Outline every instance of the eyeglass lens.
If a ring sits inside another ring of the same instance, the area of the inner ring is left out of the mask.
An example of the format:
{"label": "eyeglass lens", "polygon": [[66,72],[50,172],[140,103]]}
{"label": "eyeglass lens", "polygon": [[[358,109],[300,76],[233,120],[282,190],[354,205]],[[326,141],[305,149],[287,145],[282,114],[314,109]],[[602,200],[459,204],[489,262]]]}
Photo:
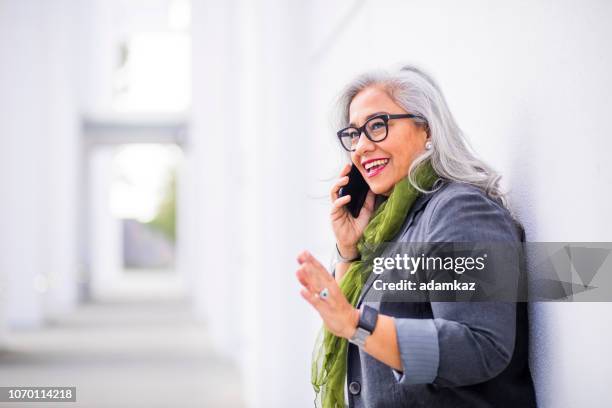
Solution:
{"label": "eyeglass lens", "polygon": [[[365,124],[364,128],[366,135],[371,140],[375,142],[383,140],[387,134],[387,126],[385,121],[381,118],[372,118]],[[354,151],[359,141],[360,135],[360,129],[353,127],[344,130],[341,134],[341,139],[342,143],[347,150]]]}

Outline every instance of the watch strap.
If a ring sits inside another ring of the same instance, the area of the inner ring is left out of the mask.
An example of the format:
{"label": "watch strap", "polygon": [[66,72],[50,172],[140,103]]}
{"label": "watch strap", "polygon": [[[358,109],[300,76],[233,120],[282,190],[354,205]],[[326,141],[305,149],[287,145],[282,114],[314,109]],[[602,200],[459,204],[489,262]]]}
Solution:
{"label": "watch strap", "polygon": [[361,348],[365,346],[365,342],[367,338],[371,335],[371,333],[364,329],[360,327],[357,327],[355,334],[349,339],[349,342],[356,345]]}
{"label": "watch strap", "polygon": [[360,347],[364,347],[366,339],[370,336],[375,329],[379,314],[378,310],[366,305],[364,305],[360,311],[359,320],[356,330],[352,337],[348,341]]}

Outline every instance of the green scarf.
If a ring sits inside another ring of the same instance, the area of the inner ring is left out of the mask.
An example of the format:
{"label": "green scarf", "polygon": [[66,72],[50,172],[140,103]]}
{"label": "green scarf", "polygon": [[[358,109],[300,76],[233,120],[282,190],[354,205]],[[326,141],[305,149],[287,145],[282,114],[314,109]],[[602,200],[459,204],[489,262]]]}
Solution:
{"label": "green scarf", "polygon": [[[357,245],[361,259],[352,263],[342,280],[339,287],[348,301],[355,307],[363,287],[372,270],[372,259],[378,255],[377,247],[381,244],[390,241],[399,233],[407,214],[420,192],[413,187],[407,179],[403,179],[394,186],[389,198],[376,209]],[[337,337],[324,328],[319,335],[313,356],[311,380],[317,396],[315,401],[316,407],[321,405],[325,408],[344,408],[344,386],[347,368],[347,359],[348,341],[343,338]],[[428,160],[417,168],[415,172],[415,180],[418,186],[428,191],[438,177]]]}

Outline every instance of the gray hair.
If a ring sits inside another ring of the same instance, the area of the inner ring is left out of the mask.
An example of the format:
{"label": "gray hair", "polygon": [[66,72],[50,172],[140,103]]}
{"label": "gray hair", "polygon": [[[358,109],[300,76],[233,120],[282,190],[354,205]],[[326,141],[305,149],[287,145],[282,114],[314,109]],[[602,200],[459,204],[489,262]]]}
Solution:
{"label": "gray hair", "polygon": [[442,92],[434,80],[419,68],[409,65],[392,72],[379,70],[362,74],[349,84],[341,94],[338,101],[340,128],[349,123],[349,108],[354,97],[363,90],[372,86],[381,86],[396,103],[410,113],[422,116],[427,121],[423,123],[433,147],[415,158],[408,171],[408,179],[415,188],[424,193],[430,193],[417,185],[413,177],[414,169],[423,162],[429,159],[433,168],[441,178],[473,185],[481,189],[489,196],[507,206],[505,194],[501,191],[499,183],[501,176],[475,155],[472,148],[452,116]]}

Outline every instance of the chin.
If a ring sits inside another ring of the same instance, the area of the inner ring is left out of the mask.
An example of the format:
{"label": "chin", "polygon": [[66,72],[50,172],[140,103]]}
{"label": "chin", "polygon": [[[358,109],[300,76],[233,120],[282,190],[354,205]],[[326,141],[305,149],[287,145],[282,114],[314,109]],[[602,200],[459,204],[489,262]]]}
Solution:
{"label": "chin", "polygon": [[392,189],[392,186],[378,184],[376,185],[370,185],[370,189],[377,195],[389,195]]}

